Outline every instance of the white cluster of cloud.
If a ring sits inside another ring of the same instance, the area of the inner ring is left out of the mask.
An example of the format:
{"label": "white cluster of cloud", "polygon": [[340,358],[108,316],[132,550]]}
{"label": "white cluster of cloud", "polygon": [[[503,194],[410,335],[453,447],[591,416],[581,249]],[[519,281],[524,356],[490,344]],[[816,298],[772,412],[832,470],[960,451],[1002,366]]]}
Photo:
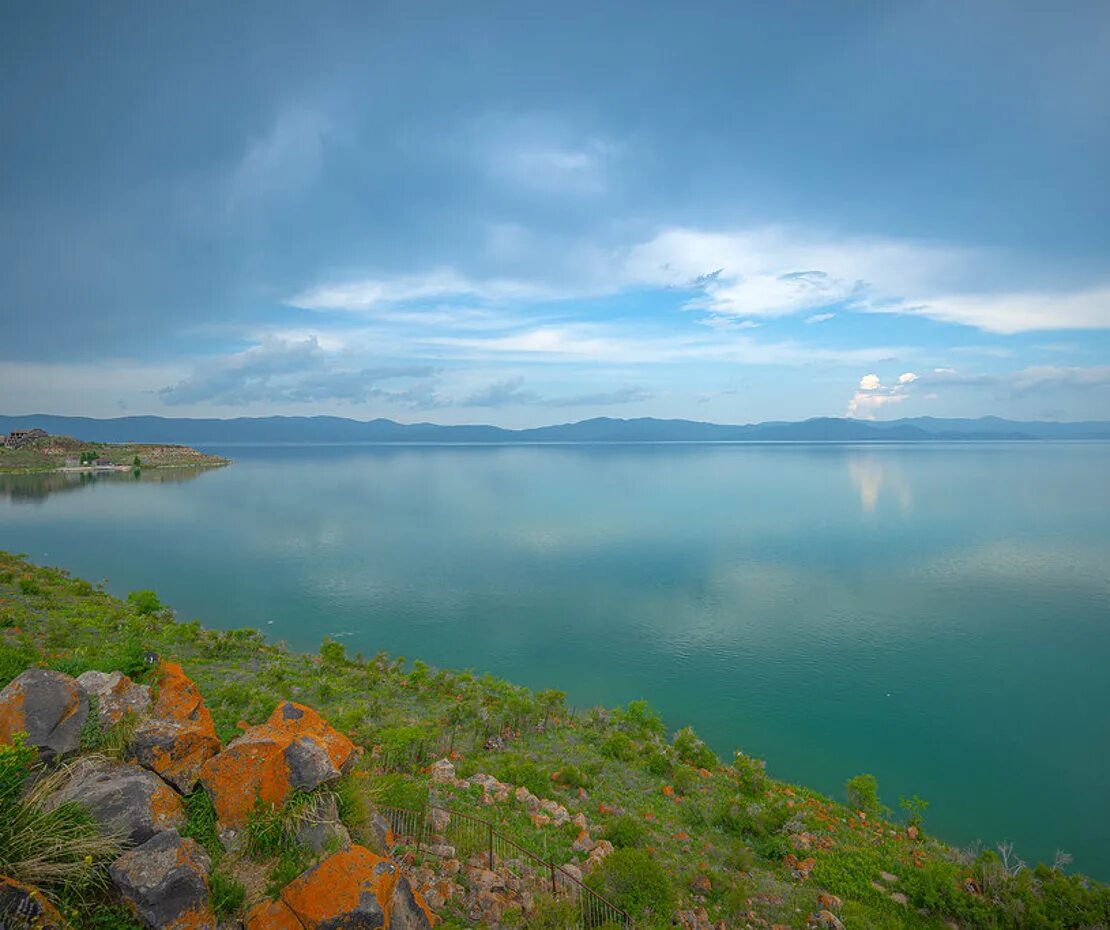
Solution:
{"label": "white cluster of cloud", "polygon": [[901,403],[907,398],[910,385],[919,380],[918,375],[913,372],[905,372],[900,375],[895,384],[888,386],[883,385],[878,375],[873,373],[867,374],[860,379],[857,391],[848,403],[847,416],[863,419],[875,419],[878,412],[884,407]]}
{"label": "white cluster of cloud", "polygon": [[309,288],[289,298],[290,305],[313,310],[371,311],[408,302],[426,300],[470,300],[488,303],[538,302],[579,297],[602,297],[638,289],[675,289],[685,294],[684,309],[703,313],[710,324],[724,330],[730,320],[749,321],[807,313],[806,322],[821,323],[844,311],[920,316],[1002,334],[1042,330],[1110,328],[1110,286],[1100,285],[1069,291],[972,291],[973,284],[994,258],[980,251],[886,238],[843,239],[799,230],[774,227],[725,232],[669,227],[640,242],[578,249],[553,266],[546,243],[536,243],[536,255],[517,245],[512,275],[470,275],[448,267],[402,276],[358,276]]}

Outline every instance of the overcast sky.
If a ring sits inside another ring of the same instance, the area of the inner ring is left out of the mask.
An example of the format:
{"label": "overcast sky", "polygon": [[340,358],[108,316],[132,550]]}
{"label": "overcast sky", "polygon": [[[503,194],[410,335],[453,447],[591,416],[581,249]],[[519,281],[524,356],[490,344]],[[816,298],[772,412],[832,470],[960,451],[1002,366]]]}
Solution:
{"label": "overcast sky", "polygon": [[1095,2],[698,3],[70,2],[0,5],[0,413],[238,415],[319,414],[525,426],[597,416],[677,416],[731,423],[828,415],[889,418],[916,414],[1071,419],[1110,417],[1110,5]]}

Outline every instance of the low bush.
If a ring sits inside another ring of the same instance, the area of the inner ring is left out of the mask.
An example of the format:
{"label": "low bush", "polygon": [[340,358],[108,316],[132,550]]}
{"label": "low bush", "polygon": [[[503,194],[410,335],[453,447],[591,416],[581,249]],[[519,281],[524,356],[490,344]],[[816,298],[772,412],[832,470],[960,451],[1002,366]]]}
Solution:
{"label": "low bush", "polygon": [[674,903],[674,893],[666,870],[643,849],[624,848],[616,850],[604,859],[600,865],[591,872],[587,880],[588,885],[614,904],[627,912],[636,920],[647,926],[669,926]]}
{"label": "low bush", "polygon": [[713,769],[719,764],[719,760],[709,747],[699,738],[691,727],[686,727],[676,732],[672,742],[672,746],[679,760],[696,768]]}
{"label": "low bush", "polygon": [[633,848],[643,846],[648,835],[648,829],[642,821],[628,814],[615,817],[604,826],[604,838],[613,844],[617,848]]}

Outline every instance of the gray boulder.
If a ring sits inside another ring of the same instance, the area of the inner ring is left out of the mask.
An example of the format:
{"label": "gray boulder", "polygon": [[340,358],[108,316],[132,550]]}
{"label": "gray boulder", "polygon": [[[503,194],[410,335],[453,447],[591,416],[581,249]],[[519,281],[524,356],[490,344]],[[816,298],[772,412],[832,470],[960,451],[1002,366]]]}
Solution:
{"label": "gray boulder", "polygon": [[392,899],[390,930],[431,930],[433,924],[422,906],[418,903],[408,879],[402,876],[396,886]]}
{"label": "gray boulder", "polygon": [[307,813],[296,829],[295,834],[297,842],[316,853],[327,851],[335,851],[349,847],[351,841],[349,833],[340,819],[335,798],[330,795],[324,795],[317,802],[311,811]]}
{"label": "gray boulder", "polygon": [[48,762],[78,750],[80,746],[80,736],[88,715],[88,699],[74,679],[62,673],[45,669],[32,668],[25,671],[0,691],[0,744],[8,742],[19,732],[28,733],[28,744],[37,747],[43,759]]}
{"label": "gray boulder", "polygon": [[289,772],[289,781],[292,787],[303,790],[312,790],[321,785],[337,780],[342,774],[332,763],[325,749],[316,741],[308,737],[300,737],[289,744],[283,753]]}
{"label": "gray boulder", "polygon": [[210,906],[207,879],[210,868],[210,858],[194,840],[180,837],[176,830],[166,830],[126,853],[114,862],[109,871],[111,879],[125,904],[146,927],[152,930],[167,930],[187,927],[191,930],[216,930],[217,923]]}
{"label": "gray boulder", "polygon": [[142,844],[161,831],[184,826],[186,818],[182,802],[177,793],[156,775],[138,766],[93,757],[80,760],[74,765],[69,781],[50,798],[49,805],[55,807],[67,802],[76,802],[86,808],[103,831],[117,834],[129,845]]}
{"label": "gray boulder", "polygon": [[110,673],[94,671],[86,671],[76,678],[77,683],[86,693],[96,698],[99,719],[103,726],[111,726],[117,724],[130,714],[139,715],[148,710],[151,704],[150,686],[136,684],[127,676],[118,671]]}

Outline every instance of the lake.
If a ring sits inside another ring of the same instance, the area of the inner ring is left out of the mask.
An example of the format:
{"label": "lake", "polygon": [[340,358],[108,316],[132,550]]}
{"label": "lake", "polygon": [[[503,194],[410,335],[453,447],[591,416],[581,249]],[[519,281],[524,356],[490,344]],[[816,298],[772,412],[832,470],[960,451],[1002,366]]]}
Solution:
{"label": "lake", "polygon": [[314,650],[327,634],[368,655],[384,650],[446,667],[471,667],[538,688],[557,687],[578,707],[647,698],[673,727],[690,723],[724,757],[737,748],[767,759],[770,773],[842,797],[842,785],[852,774],[873,772],[888,806],[915,792],[930,801],[926,827],[954,843],[1011,841],[1025,860],[1051,859],[1058,846],[1074,855],[1076,869],[1110,880],[1110,443],[899,444],[895,445],[701,445],[398,447],[380,446],[206,447],[237,460],[228,468],[203,473],[117,475],[81,480],[68,476],[0,476],[0,546],[107,584],[113,593],[153,587],[180,615],[218,628],[253,626],[297,649]]}

